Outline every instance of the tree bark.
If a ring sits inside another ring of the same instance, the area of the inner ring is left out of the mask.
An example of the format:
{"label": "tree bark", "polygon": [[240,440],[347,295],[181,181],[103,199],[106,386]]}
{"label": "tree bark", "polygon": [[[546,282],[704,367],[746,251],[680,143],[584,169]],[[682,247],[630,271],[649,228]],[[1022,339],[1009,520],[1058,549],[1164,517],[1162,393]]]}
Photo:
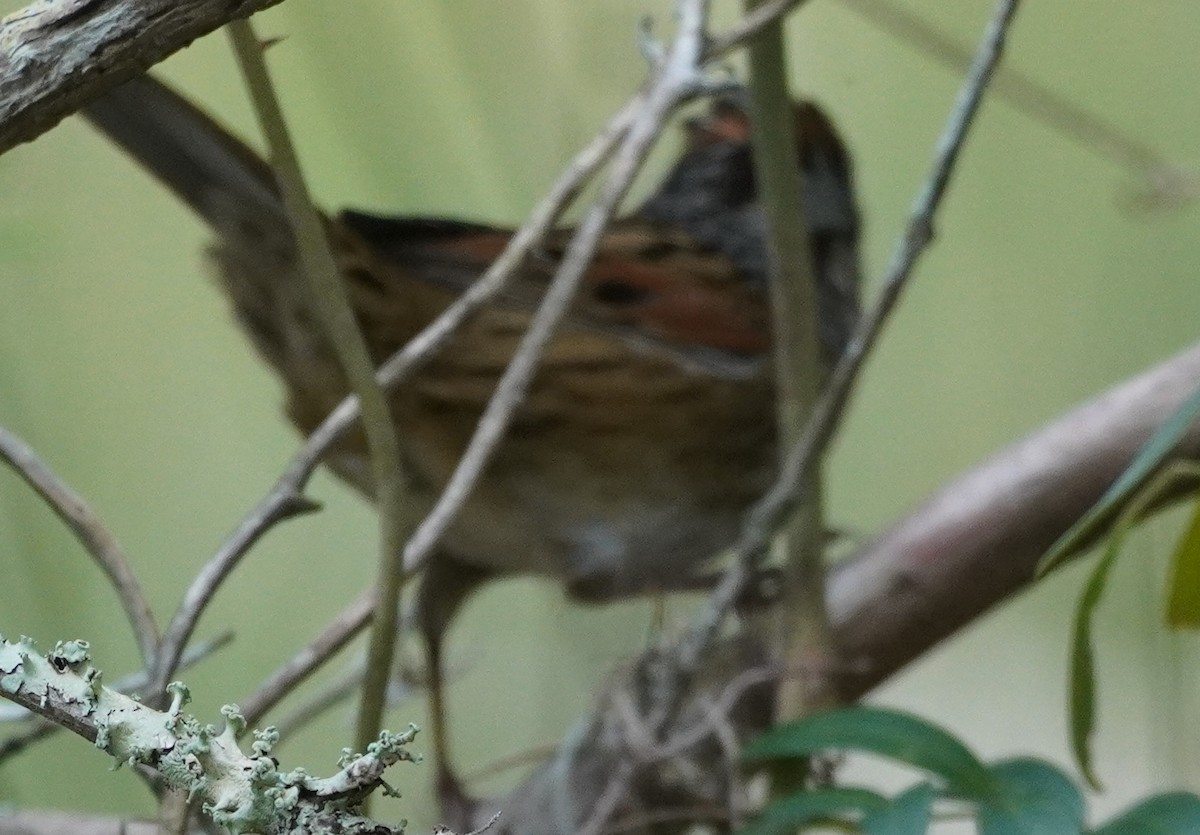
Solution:
{"label": "tree bark", "polygon": [[41,0],[0,20],[0,153],[40,135],[77,110],[85,102],[139,74],[195,40],[229,22],[277,4],[278,0]]}

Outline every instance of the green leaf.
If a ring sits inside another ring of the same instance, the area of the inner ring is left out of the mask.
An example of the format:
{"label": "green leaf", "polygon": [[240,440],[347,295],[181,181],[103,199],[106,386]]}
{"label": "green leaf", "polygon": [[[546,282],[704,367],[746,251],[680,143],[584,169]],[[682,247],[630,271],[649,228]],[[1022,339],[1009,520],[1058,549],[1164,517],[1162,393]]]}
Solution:
{"label": "green leaf", "polygon": [[778,835],[795,832],[805,825],[849,813],[856,819],[873,810],[881,808],[888,804],[888,800],[876,792],[859,788],[831,788],[798,793],[769,804],[759,816],[739,831],[739,835]]}
{"label": "green leaf", "polygon": [[1200,501],[1193,508],[1190,524],[1178,544],[1173,555],[1168,579],[1166,621],[1172,629],[1200,629]]}
{"label": "green leaf", "polygon": [[1092,635],[1093,616],[1103,595],[1111,570],[1127,536],[1135,522],[1124,516],[1113,528],[1104,552],[1093,568],[1082,593],[1073,622],[1070,654],[1069,705],[1070,743],[1077,765],[1090,786],[1099,790],[1100,783],[1095,773],[1091,752],[1091,739],[1095,725],[1095,668]]}
{"label": "green leaf", "polygon": [[1084,516],[1054,543],[1038,565],[1037,575],[1042,576],[1060,564],[1069,556],[1096,535],[1102,527],[1148,480],[1175,447],[1184,434],[1200,414],[1200,387],[1163,424],[1139,451],[1127,468]]}
{"label": "green leaf", "polygon": [[925,835],[928,831],[932,817],[932,807],[938,793],[934,786],[926,782],[922,782],[898,796],[886,806],[870,814],[862,821],[861,828],[863,835]]}
{"label": "green leaf", "polygon": [[1200,831],[1200,797],[1188,792],[1171,792],[1151,797],[1094,831],[1093,835],[1194,835]]}
{"label": "green leaf", "polygon": [[869,752],[900,761],[933,774],[943,779],[951,793],[970,799],[985,796],[992,788],[991,777],[986,767],[957,739],[947,732],[913,715],[888,709],[856,706],[812,716],[797,722],[774,728],[747,746],[742,756],[749,761],[799,759],[829,749],[845,749]]}
{"label": "green leaf", "polygon": [[1046,762],[1029,758],[1017,758],[993,764],[990,769],[998,790],[996,795],[978,803],[979,835],[1077,835],[1083,831],[1085,804],[1078,789],[1071,780],[1058,769]]}

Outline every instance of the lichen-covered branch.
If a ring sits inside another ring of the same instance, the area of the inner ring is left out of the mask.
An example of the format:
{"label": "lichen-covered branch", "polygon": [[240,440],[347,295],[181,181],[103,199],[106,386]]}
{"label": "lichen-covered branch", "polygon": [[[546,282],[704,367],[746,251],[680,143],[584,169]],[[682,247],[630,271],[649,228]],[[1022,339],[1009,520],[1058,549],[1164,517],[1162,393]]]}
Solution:
{"label": "lichen-covered branch", "polygon": [[[58,725],[43,719],[15,704],[0,706],[0,722],[10,727],[20,727],[20,731],[0,741],[0,764],[18,754],[30,745],[48,737],[60,729]],[[180,669],[187,669],[229,644],[233,639],[232,631],[224,631],[213,638],[190,645],[182,658]],[[125,694],[145,692],[149,674],[143,669],[115,681],[112,687],[115,691]]]}
{"label": "lichen-covered branch", "polygon": [[278,735],[270,728],[255,733],[250,755],[240,749],[237,740],[246,723],[236,706],[225,706],[223,728],[201,723],[181,710],[190,697],[181,683],[170,685],[171,705],[161,712],[102,685],[102,673],[92,665],[85,641],[60,642],[50,653],[41,654],[28,638],[12,642],[0,637],[0,695],[84,737],[113,757],[117,765],[147,765],[159,771],[168,785],[201,800],[203,813],[233,834],[256,832],[268,835],[299,835],[310,833],[402,833],[356,814],[367,795],[383,786],[383,770],[398,762],[414,760],[407,748],[417,733],[414,725],[401,735],[383,732],[364,754],[344,754],[338,772],[329,778],[316,778],[299,769],[284,773],[269,753]]}

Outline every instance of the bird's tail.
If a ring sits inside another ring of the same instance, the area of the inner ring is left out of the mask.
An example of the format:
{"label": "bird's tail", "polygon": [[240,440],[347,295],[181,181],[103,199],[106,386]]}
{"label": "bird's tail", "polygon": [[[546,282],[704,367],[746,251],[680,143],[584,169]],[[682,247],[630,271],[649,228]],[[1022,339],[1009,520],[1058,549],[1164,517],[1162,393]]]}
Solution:
{"label": "bird's tail", "polygon": [[276,220],[286,227],[286,218],[270,166],[254,151],[184,98],[150,76],[141,76],[118,87],[87,104],[81,112],[84,117],[140,163],[219,232],[229,231],[229,224],[249,217],[256,226]]}

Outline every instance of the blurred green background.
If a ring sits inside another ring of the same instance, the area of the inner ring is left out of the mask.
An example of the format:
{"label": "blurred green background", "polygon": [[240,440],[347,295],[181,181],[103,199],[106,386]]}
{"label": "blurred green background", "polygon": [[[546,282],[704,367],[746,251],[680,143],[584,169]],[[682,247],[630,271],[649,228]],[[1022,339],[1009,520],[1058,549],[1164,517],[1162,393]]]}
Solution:
{"label": "blurred green background", "polygon": [[[279,389],[234,330],[200,263],[205,232],[190,215],[78,120],[73,119],[0,160],[0,424],[20,434],[99,511],[126,547],[163,621],[194,572],[275,478],[297,443],[278,413]],[[904,512],[947,478],[1069,406],[1195,340],[1200,309],[1198,209],[1133,215],[1120,204],[1131,175],[994,99],[985,107],[938,225],[938,238],[873,361],[829,468],[831,521],[867,536]],[[668,31],[671,3],[446,0],[430,2],[292,0],[256,19],[260,34],[285,37],[269,54],[314,192],[324,204],[517,223],[571,155],[644,77],[634,26],[648,12]],[[455,633],[454,730],[460,762],[472,766],[558,738],[589,701],[601,671],[641,648],[651,627],[646,605],[576,610],[549,584],[520,580],[491,588],[470,606]],[[1181,0],[1045,0],[1021,11],[1007,62],[1183,164],[1200,165],[1199,5]],[[788,25],[796,88],[825,104],[852,143],[867,223],[866,275],[878,278],[958,84],[957,76],[833,0],[813,0]],[[1063,706],[1067,626],[1081,576],[1077,566],[991,616],[908,671],[875,697],[943,721],[988,757],[1027,752],[1067,763]],[[232,627],[238,641],[187,675],[197,715],[215,722],[220,704],[242,698],[373,577],[373,518],[365,505],[322,476],[311,490],[327,510],[276,529],[233,576],[199,629],[202,636]],[[1174,531],[1168,518],[1138,538],[1102,614],[1100,771],[1110,788],[1096,807],[1113,810],[1152,787],[1199,786],[1194,642],[1162,635],[1156,624],[1160,558]],[[10,472],[0,473],[0,632],[40,640],[86,637],[110,679],[136,666],[136,652],[112,595],[71,538]],[[150,810],[147,794],[128,772],[109,772],[105,756],[64,735],[0,769],[0,802],[124,813]],[[217,34],[167,61],[160,71],[248,136],[253,124],[225,38]],[[338,710],[278,751],[284,762],[326,774],[351,735],[348,710]],[[402,767],[390,776],[407,797],[381,805],[378,813],[429,830],[428,767]],[[964,43],[974,45],[991,4],[972,0],[938,5],[907,2]],[[416,698],[394,711],[392,726],[425,719]],[[733,21],[736,6],[716,2],[720,22]],[[3,14],[24,4],[3,0]]]}

